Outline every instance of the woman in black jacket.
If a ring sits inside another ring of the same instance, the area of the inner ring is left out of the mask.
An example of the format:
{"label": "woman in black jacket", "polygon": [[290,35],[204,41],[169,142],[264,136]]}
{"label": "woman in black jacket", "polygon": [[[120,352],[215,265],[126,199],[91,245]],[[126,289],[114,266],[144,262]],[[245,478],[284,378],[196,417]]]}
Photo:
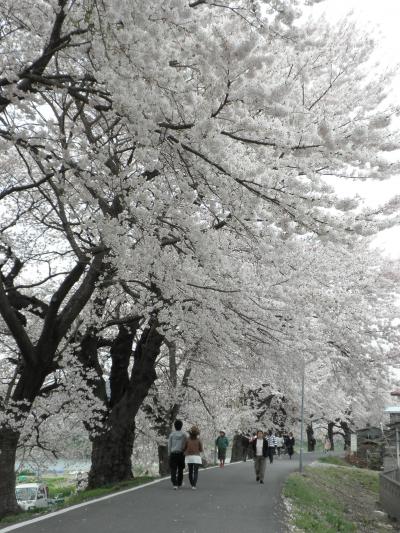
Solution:
{"label": "woman in black jacket", "polygon": [[295,438],[294,440],[293,434],[291,431],[287,437],[286,436],[285,443],[286,449],[289,455],[290,460],[291,459],[294,452]]}

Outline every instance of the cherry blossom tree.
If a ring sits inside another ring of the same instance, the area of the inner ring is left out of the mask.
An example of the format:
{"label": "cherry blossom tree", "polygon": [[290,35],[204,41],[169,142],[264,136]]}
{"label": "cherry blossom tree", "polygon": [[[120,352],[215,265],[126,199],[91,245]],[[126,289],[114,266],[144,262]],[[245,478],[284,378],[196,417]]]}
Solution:
{"label": "cherry blossom tree", "polygon": [[[97,399],[102,395],[108,409],[101,434],[93,436],[93,485],[129,475],[135,415],[157,377],[155,367],[163,346],[174,342],[187,351],[201,339],[203,350],[196,363],[218,359],[226,366],[234,359],[261,375],[248,378],[250,387],[269,382],[281,390],[293,388],[280,369],[298,369],[306,355],[315,359],[319,372],[324,360],[333,374],[382,364],[373,357],[383,331],[367,329],[373,321],[367,311],[379,309],[379,298],[362,278],[365,265],[352,266],[352,256],[361,252],[360,238],[395,223],[397,199],[377,211],[362,209],[354,199],[339,199],[326,179],[385,179],[398,171],[398,163],[390,162],[382,153],[399,148],[398,135],[389,124],[399,111],[383,103],[391,74],[369,77],[368,62],[374,46],[347,21],[335,29],[322,22],[299,23],[301,2],[286,0],[228,2],[222,5],[206,1],[167,0],[146,4],[136,1],[11,1],[2,2],[0,102],[3,171],[1,245],[0,311],[15,361],[5,398],[0,434],[1,514],[15,510],[13,463],[19,435],[49,375],[57,371],[62,352],[72,345],[74,356],[87,371]],[[116,364],[109,367],[112,393],[109,399],[100,362],[102,347]],[[112,309],[110,325],[103,310]]]}

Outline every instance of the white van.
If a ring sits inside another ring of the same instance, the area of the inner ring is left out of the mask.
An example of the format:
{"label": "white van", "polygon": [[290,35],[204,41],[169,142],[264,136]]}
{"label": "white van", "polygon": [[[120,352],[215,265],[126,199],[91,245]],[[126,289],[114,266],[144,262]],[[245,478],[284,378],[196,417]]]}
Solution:
{"label": "white van", "polygon": [[16,485],[16,497],[18,505],[25,511],[37,508],[47,507],[49,503],[48,498],[47,489],[45,485],[40,483],[26,483]]}

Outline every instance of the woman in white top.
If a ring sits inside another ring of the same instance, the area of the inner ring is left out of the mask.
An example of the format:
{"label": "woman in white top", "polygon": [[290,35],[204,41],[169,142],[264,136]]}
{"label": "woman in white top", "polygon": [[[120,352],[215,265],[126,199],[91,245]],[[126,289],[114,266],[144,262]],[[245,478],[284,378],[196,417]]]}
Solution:
{"label": "woman in white top", "polygon": [[186,441],[184,451],[186,463],[188,465],[189,473],[189,480],[193,490],[195,490],[197,484],[199,467],[202,463],[201,455],[203,452],[203,446],[201,441],[199,437],[200,431],[197,426],[192,426],[189,432],[189,437]]}
{"label": "woman in white top", "polygon": [[253,450],[254,454],[254,462],[256,478],[256,481],[262,484],[264,483],[264,478],[266,463],[266,458],[268,455],[268,441],[265,439],[263,431],[257,431],[257,438],[252,441]]}

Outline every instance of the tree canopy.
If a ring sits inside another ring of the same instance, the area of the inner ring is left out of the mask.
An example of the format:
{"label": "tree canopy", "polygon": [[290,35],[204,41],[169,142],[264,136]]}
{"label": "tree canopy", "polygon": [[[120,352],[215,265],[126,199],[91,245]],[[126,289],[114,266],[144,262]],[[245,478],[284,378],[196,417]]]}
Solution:
{"label": "tree canopy", "polygon": [[[393,73],[370,75],[370,60],[374,45],[348,20],[334,28],[322,20],[300,21],[301,7],[314,3],[285,0],[225,2],[170,0],[147,3],[130,0],[43,1],[9,0],[0,5],[0,140],[1,144],[0,233],[0,301],[3,380],[0,391],[0,450],[9,465],[25,427],[29,433],[38,409],[46,412],[52,404],[52,392],[63,398],[90,432],[93,449],[92,485],[128,475],[137,415],[149,394],[147,414],[163,435],[169,425],[159,425],[160,404],[170,424],[191,389],[199,402],[185,413],[198,413],[199,405],[215,418],[217,409],[232,411],[243,391],[268,386],[292,399],[298,394],[296,376],[305,362],[313,388],[313,406],[328,413],[333,397],[337,413],[385,378],[399,339],[392,322],[396,315],[395,272],[368,249],[368,237],[398,222],[398,198],[376,210],[364,207],[358,198],[340,198],[330,180],[385,179],[399,172],[399,163],[385,154],[399,149],[399,134],[391,123],[400,110],[384,101]],[[7,501],[0,505],[0,514],[13,509],[13,468],[1,463]],[[97,475],[107,456],[109,478]],[[78,416],[78,396],[88,410]]]}

